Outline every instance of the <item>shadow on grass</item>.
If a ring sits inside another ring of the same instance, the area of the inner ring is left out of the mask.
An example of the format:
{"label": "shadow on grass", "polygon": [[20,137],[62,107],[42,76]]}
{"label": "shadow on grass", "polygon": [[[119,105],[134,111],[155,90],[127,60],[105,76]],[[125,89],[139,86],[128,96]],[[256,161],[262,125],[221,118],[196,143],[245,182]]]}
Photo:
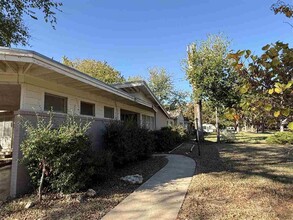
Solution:
{"label": "shadow on grass", "polygon": [[270,179],[285,184],[293,184],[293,178],[292,174],[293,164],[293,150],[292,146],[270,145],[240,144],[241,143],[229,144],[219,144],[207,141],[201,145],[200,149],[201,151],[201,156],[198,156],[198,150],[195,146],[192,156],[198,163],[197,169],[197,173],[229,172],[241,174],[243,178],[248,178],[254,176],[258,176]]}

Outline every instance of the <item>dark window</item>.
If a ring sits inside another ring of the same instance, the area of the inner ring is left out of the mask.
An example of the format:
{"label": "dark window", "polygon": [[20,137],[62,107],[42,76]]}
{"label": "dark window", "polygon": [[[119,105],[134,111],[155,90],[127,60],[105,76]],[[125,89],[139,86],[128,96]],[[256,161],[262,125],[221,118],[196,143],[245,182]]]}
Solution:
{"label": "dark window", "polygon": [[109,118],[113,119],[114,117],[114,108],[104,106],[104,118]]}
{"label": "dark window", "polygon": [[46,93],[45,94],[45,98],[44,109],[45,111],[49,111],[51,110],[55,112],[67,113],[67,99],[68,98],[59,96]]}
{"label": "dark window", "polygon": [[81,102],[80,109],[80,114],[82,115],[95,116],[95,104],[85,102]]}

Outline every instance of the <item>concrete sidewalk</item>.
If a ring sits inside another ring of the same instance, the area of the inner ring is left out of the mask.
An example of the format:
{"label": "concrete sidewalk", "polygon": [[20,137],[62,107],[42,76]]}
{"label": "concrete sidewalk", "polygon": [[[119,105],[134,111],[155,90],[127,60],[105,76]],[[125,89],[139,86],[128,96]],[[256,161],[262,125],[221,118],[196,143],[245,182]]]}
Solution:
{"label": "concrete sidewalk", "polygon": [[165,155],[169,161],[168,164],[137,189],[113,209],[104,216],[103,220],[107,220],[146,219],[162,219],[171,220],[176,218],[183,202],[192,177],[195,169],[195,162],[190,158],[180,155]]}

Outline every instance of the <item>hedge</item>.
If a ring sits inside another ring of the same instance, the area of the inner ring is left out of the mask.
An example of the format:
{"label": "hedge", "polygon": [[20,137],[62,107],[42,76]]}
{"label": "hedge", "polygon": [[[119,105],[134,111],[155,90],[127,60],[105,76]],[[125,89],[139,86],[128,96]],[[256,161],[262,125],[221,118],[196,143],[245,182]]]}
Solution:
{"label": "hedge", "polygon": [[145,128],[143,128],[134,123],[130,122],[113,121],[106,125],[106,129],[104,135],[105,149],[110,150],[113,154],[113,161],[114,165],[118,166],[126,164],[130,162],[136,161],[150,157],[153,151],[154,146],[153,145],[153,135]]}
{"label": "hedge", "polygon": [[154,136],[154,141],[155,151],[158,152],[163,152],[168,151],[172,149],[178,144],[182,142],[187,139],[187,134],[185,130],[182,126],[176,126],[172,127],[164,127],[160,130],[152,131],[152,132]]}

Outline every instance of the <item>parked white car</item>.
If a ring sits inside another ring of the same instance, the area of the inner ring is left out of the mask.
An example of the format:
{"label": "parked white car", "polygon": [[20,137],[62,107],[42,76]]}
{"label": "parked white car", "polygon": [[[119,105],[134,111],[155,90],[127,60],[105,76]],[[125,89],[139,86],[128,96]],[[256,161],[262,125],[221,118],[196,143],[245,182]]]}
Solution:
{"label": "parked white car", "polygon": [[210,124],[203,124],[203,131],[207,133],[211,133],[216,131],[216,127],[214,125]]}
{"label": "parked white car", "polygon": [[234,127],[227,127],[226,129],[227,131],[232,133],[236,133],[236,131]]}

